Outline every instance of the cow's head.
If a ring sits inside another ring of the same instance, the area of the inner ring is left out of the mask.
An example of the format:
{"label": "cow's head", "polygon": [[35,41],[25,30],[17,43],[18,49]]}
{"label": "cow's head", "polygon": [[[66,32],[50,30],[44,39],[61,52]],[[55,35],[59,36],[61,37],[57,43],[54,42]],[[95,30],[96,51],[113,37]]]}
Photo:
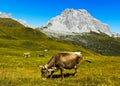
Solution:
{"label": "cow's head", "polygon": [[41,75],[44,79],[45,78],[48,76],[49,72],[47,65],[43,65],[45,66],[40,66],[41,68]]}
{"label": "cow's head", "polygon": [[41,67],[41,74],[42,78],[47,78],[49,73],[52,71],[54,71],[58,68],[54,67],[48,69],[48,68],[47,64],[43,66],[39,66]]}

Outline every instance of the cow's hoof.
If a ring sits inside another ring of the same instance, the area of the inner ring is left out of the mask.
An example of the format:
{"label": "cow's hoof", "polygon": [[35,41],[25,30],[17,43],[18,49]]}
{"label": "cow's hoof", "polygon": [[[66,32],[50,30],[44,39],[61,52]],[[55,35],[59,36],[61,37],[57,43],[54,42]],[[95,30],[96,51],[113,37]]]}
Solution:
{"label": "cow's hoof", "polygon": [[73,75],[74,76],[76,76],[75,72]]}

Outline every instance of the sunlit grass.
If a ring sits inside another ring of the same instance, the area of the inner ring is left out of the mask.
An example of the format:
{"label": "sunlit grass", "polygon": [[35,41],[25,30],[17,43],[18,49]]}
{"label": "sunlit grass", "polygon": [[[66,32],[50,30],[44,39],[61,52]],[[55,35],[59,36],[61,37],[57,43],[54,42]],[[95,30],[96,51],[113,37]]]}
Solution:
{"label": "sunlit grass", "polygon": [[[102,56],[90,50],[83,48],[79,42],[80,46],[74,45],[73,44],[69,42],[52,39],[47,36],[38,30],[37,29],[27,28],[23,26],[17,22],[10,19],[2,19],[4,18],[0,19],[0,86],[119,86],[120,84],[120,57],[110,56],[112,57]],[[57,53],[58,52],[63,52],[66,51],[78,51],[82,52],[84,59],[84,60],[80,65],[77,75],[78,76],[72,76],[73,71],[75,70],[64,70],[65,77],[62,81],[60,75],[60,71],[59,71],[55,73],[53,78],[48,78],[45,80],[42,79],[40,70],[39,65],[43,65],[47,63],[53,54]],[[94,38],[86,37],[91,41],[87,43],[89,44],[92,43],[92,46],[99,48],[94,40]],[[24,52],[30,52],[31,54],[32,55],[28,58],[24,58],[23,55]],[[111,48],[107,50],[118,49],[119,49],[119,46],[111,47],[110,45]],[[37,56],[41,53],[45,55],[45,57],[41,57]],[[117,41],[114,45],[119,45],[119,40],[114,40]],[[44,52],[44,49],[48,49],[48,52]],[[112,43],[105,40],[105,43]],[[105,45],[107,48],[103,48],[103,49],[107,49],[109,47]],[[97,41],[98,44],[100,46],[98,42],[100,42],[101,41]],[[97,35],[97,40],[98,40],[99,35],[98,37]],[[102,44],[104,47],[104,42]],[[79,40],[77,39],[76,43]],[[107,37],[103,37],[103,39],[105,38]],[[113,53],[109,53],[109,54],[113,54]],[[114,52],[118,52],[120,51],[118,51]],[[96,45],[93,44],[95,43]]]}
{"label": "sunlit grass", "polygon": [[[88,61],[83,61],[80,66],[76,77],[71,75],[74,71],[75,70],[64,70],[64,74],[68,74],[70,75],[61,80],[61,77],[55,78],[49,78],[45,80],[42,80],[41,74],[39,66],[47,63],[51,56],[51,54],[49,54],[55,51],[50,51],[50,53],[47,54],[46,57],[42,58],[35,56],[29,58],[25,58],[21,56],[17,57],[18,56],[0,56],[0,86],[47,86],[45,85],[54,86],[65,86],[63,85],[70,86],[119,86],[120,82],[120,57],[116,57],[96,56],[95,55],[89,56],[84,56],[84,60],[88,60],[92,62],[90,63],[86,62]],[[53,75],[60,75],[60,70]]]}

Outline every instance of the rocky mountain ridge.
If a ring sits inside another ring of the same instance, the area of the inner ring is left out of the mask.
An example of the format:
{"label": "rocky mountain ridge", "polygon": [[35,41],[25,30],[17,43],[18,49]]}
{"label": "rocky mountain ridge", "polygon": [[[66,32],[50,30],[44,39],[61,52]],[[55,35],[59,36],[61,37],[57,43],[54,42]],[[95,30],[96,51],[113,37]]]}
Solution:
{"label": "rocky mountain ridge", "polygon": [[103,33],[111,37],[113,36],[114,37],[120,37],[120,35],[119,35],[115,33],[113,34],[110,29],[110,27],[106,24],[103,23],[99,20],[90,15],[90,13],[84,9],[75,10],[73,9],[65,9],[61,14],[53,18],[48,22],[47,27],[46,25],[44,29],[43,27],[43,32],[47,33],[50,36],[54,36],[56,37],[60,35],[68,35],[86,33],[94,32],[99,33]]}

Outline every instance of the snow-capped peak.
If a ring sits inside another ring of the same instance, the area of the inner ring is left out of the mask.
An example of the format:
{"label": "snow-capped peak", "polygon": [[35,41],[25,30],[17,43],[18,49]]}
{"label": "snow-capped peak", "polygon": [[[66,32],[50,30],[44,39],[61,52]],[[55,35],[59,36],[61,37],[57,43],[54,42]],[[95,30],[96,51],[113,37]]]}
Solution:
{"label": "snow-capped peak", "polygon": [[68,34],[79,33],[79,34],[82,33],[97,32],[95,33],[103,33],[111,37],[112,36],[113,36],[112,32],[110,30],[109,26],[107,24],[103,24],[102,22],[90,15],[88,11],[84,9],[75,10],[73,9],[65,9],[65,11],[64,11],[59,15],[53,18],[48,22],[47,29],[45,29],[42,31],[49,33],[57,33],[55,34],[60,33],[66,35]]}

